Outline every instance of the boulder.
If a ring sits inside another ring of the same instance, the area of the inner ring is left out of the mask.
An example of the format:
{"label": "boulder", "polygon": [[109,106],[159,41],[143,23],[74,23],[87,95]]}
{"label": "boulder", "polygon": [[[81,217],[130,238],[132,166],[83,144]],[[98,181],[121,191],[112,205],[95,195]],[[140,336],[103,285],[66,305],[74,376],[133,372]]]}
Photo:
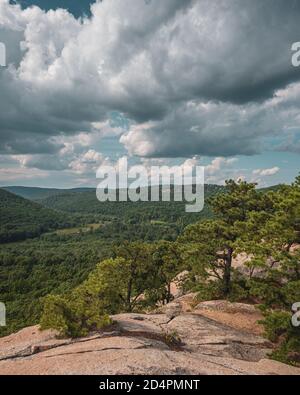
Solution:
{"label": "boulder", "polygon": [[190,312],[193,310],[197,294],[198,293],[188,293],[188,294],[180,296],[171,302],[156,309],[156,312],[166,314],[170,316],[176,316],[184,312]]}

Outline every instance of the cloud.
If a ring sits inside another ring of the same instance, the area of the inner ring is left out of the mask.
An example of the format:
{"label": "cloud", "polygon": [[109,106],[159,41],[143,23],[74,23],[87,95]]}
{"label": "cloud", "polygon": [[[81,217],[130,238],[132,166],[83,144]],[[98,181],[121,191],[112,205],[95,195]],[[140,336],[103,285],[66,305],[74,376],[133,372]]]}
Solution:
{"label": "cloud", "polygon": [[69,164],[66,158],[61,157],[57,155],[52,155],[46,154],[42,155],[40,154],[34,155],[28,154],[30,155],[13,155],[10,157],[14,159],[19,163],[22,168],[26,169],[32,169],[32,168],[41,170],[52,171],[50,170],[58,171],[67,169]]}
{"label": "cloud", "polygon": [[278,167],[272,167],[274,168],[266,169],[258,169],[253,171],[253,175],[258,176],[267,177],[276,175],[280,170],[280,168]]}
{"label": "cloud", "polygon": [[206,103],[190,101],[181,105],[172,111],[161,121],[152,121],[142,124],[138,124],[132,127],[129,132],[122,135],[120,141],[131,154],[140,156],[159,157],[193,156],[198,155],[221,156],[230,156],[238,154],[253,155],[261,150],[261,137],[280,130],[278,125],[274,131],[273,116],[269,116],[266,111],[262,110],[262,106],[250,105],[245,107],[224,103]]}
{"label": "cloud", "polygon": [[206,166],[205,170],[207,175],[214,175],[224,169],[226,166],[234,164],[237,160],[236,158],[226,159],[227,158],[222,158],[218,157],[220,158],[215,158],[211,163],[211,164]]}
{"label": "cloud", "polygon": [[[267,149],[273,149],[289,151],[296,151],[296,143],[286,145],[288,141],[299,140],[298,131],[300,127],[299,107],[300,99],[300,82],[277,92],[275,97],[259,104],[253,103],[245,105],[238,105],[227,103],[208,102],[208,103],[191,101],[174,108],[162,121],[154,121],[133,125],[128,132],[121,136],[120,141],[132,155],[155,157],[168,157],[201,155],[218,156],[251,155],[260,153]],[[282,142],[275,147],[276,140]]]}
{"label": "cloud", "polygon": [[101,153],[97,152],[94,150],[88,150],[88,151],[81,155],[70,163],[69,165],[70,169],[71,169],[78,174],[82,174],[87,175],[91,174],[94,175],[99,167],[99,166],[104,165],[108,162],[107,161],[103,156]]}
{"label": "cloud", "polygon": [[234,164],[238,163],[238,158],[231,158],[217,157],[212,160],[211,163],[205,166],[205,182],[215,184],[224,184],[226,179],[238,179],[245,176],[240,176],[240,170],[234,168]]}
{"label": "cloud", "polygon": [[[23,9],[7,0],[0,0],[0,38],[7,44],[9,68],[0,69],[0,154],[26,156],[23,166],[53,169],[69,169],[69,165],[84,170],[84,155],[87,150],[86,141],[91,137],[89,144],[104,136],[120,136],[120,141],[130,154],[145,157],[190,157],[196,155],[227,157],[235,155],[252,155],[270,147],[272,139],[279,138],[282,149],[293,150],[292,144],[286,144],[286,136],[293,140],[295,128],[299,128],[300,73],[291,66],[291,43],[300,38],[300,3],[280,0],[254,0],[247,2],[232,0],[154,0],[150,2],[130,0],[130,6],[123,0],[97,1],[91,8],[91,18],[77,19],[66,10],[44,11],[37,7]],[[70,140],[85,135],[73,147]]]}
{"label": "cloud", "polygon": [[34,180],[38,179],[42,180],[46,178],[49,174],[49,173],[44,171],[38,170],[34,170],[28,171],[28,169],[18,168],[10,167],[12,168],[6,168],[2,167],[1,170],[1,183],[10,184],[8,183],[13,183],[17,180],[22,183],[25,181],[30,180]]}

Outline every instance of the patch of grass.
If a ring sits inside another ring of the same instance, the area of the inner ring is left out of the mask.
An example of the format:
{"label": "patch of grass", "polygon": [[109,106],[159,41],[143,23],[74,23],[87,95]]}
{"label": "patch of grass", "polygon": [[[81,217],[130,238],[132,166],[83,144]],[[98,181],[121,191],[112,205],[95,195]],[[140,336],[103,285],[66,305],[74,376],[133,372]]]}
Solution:
{"label": "patch of grass", "polygon": [[171,348],[179,350],[182,347],[183,343],[177,331],[173,330],[174,331],[169,331],[164,333],[164,340],[167,345]]}
{"label": "patch of grass", "polygon": [[82,227],[78,227],[62,229],[56,231],[54,234],[59,235],[74,235],[78,234],[85,233],[99,229],[102,225],[103,224],[89,224]]}
{"label": "patch of grass", "polygon": [[155,225],[162,226],[167,225],[169,224],[165,221],[159,220],[152,220],[150,221],[151,225]]}

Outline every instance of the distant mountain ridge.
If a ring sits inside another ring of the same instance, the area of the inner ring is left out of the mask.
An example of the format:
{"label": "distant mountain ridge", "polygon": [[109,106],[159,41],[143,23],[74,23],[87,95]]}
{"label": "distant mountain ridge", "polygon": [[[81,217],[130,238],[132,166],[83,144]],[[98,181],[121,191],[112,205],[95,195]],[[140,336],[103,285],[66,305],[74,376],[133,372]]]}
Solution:
{"label": "distant mountain ridge", "polygon": [[96,190],[93,188],[83,188],[85,187],[79,188],[66,189],[50,188],[34,187],[14,186],[6,186],[0,188],[14,194],[30,200],[38,200],[48,198],[48,197],[62,194],[70,192],[83,192]]}
{"label": "distant mountain ridge", "polygon": [[[105,220],[109,220],[113,219],[133,223],[139,223],[147,221],[161,221],[169,223],[174,223],[179,221],[183,221],[187,224],[198,220],[212,216],[206,204],[202,212],[194,214],[187,214],[185,210],[186,201],[179,202],[172,200],[167,202],[163,201],[158,201],[136,202],[126,201],[128,202],[106,202],[102,203],[98,201],[95,190],[82,191],[78,191],[71,190],[58,195],[53,195],[39,201],[43,206],[72,214],[89,215],[95,215],[100,216]],[[224,187],[215,185],[205,185],[205,199],[217,193],[224,191]],[[173,188],[171,187],[171,197]]]}
{"label": "distant mountain ridge", "polygon": [[[186,202],[174,202],[176,201],[165,202],[161,201],[157,202],[139,202],[135,203],[131,202],[108,202],[102,203],[97,200],[96,192],[96,188],[77,188],[69,189],[22,187],[18,186],[3,187],[3,189],[22,197],[38,203],[42,206],[54,210],[67,213],[69,215],[90,216],[92,222],[105,221],[118,220],[133,223],[140,223],[146,221],[161,221],[169,223],[182,222],[186,224],[193,222],[200,219],[211,217],[211,213],[206,204],[202,212],[195,214],[188,214],[184,211]],[[213,185],[205,185],[205,199],[217,193],[224,191],[225,186]],[[170,187],[172,192],[173,186]]]}
{"label": "distant mountain ridge", "polygon": [[[70,193],[74,193],[91,192],[95,193],[96,189],[97,188],[89,187],[65,188],[61,189],[57,188],[30,187],[20,186],[5,186],[0,188],[29,200],[38,201],[48,198],[52,196],[65,195]],[[225,186],[212,184],[205,184],[205,190],[209,192],[212,190],[224,190]],[[261,188],[262,192],[263,191],[277,190],[281,185],[275,185],[269,187]]]}
{"label": "distant mountain ridge", "polygon": [[[197,221],[214,217],[207,203],[208,199],[216,194],[226,191],[225,186],[207,184],[205,188],[205,207],[200,213],[186,213],[185,207],[186,201],[179,202],[172,200],[168,202],[163,201],[135,202],[98,202],[95,188],[79,188],[67,189],[45,188],[13,186],[1,188],[0,199],[1,226],[0,231],[0,242],[23,240],[27,238],[35,237],[50,230],[69,227],[73,224],[77,225],[83,223],[98,223],[116,221],[129,224],[158,223],[177,224],[181,227]],[[278,187],[265,188],[265,192],[276,189]],[[175,189],[171,186],[171,192]]]}
{"label": "distant mountain ridge", "polygon": [[23,198],[3,189],[0,189],[0,216],[1,220],[0,225],[0,243],[24,240],[28,238],[36,237],[43,233],[53,229],[56,229],[70,226],[70,216],[42,206],[35,202]]}

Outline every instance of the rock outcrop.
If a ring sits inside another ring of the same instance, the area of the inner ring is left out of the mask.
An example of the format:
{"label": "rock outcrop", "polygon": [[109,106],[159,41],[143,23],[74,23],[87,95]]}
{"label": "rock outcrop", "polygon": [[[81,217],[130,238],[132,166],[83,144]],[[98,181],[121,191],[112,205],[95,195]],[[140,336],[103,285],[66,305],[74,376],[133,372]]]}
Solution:
{"label": "rock outcrop", "polygon": [[[187,312],[177,309],[176,314],[123,314],[112,317],[114,322],[111,328],[92,334],[88,337],[80,339],[57,339],[55,331],[47,331],[41,332],[38,327],[30,327],[10,336],[0,339],[0,374],[32,374],[45,375],[62,374],[66,375],[79,374],[99,375],[108,374],[159,374],[163,375],[168,374],[174,375],[181,374],[211,375],[286,374],[300,375],[299,369],[266,359],[271,346],[262,337],[236,329],[200,314],[205,310],[201,307],[192,312]],[[186,307],[183,296],[178,301]]]}

